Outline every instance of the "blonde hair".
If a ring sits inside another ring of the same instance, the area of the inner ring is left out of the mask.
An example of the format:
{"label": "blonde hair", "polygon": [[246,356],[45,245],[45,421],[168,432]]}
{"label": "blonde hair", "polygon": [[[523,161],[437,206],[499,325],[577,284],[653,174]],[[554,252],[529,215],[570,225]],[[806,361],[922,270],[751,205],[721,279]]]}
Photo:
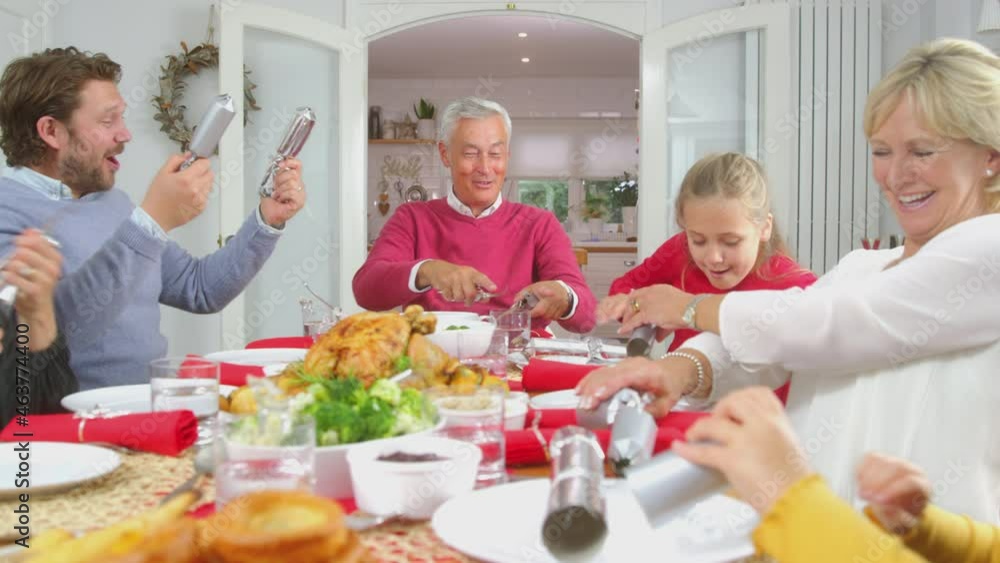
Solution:
{"label": "blonde hair", "polygon": [[[947,138],[970,141],[1000,151],[1000,59],[987,48],[972,41],[948,38],[942,38],[913,48],[875,87],[868,96],[863,121],[865,135],[870,139],[874,133],[881,128],[905,96],[913,105],[922,125],[936,134]],[[985,189],[989,212],[1000,212],[1000,177],[995,176],[986,180]]]}
{"label": "blonde hair", "polygon": [[[745,208],[750,220],[760,225],[765,224],[771,212],[766,174],[759,163],[746,155],[730,152],[707,155],[695,163],[687,172],[682,182],[679,193],[675,201],[675,215],[678,225],[684,230],[683,213],[685,204],[692,199],[705,199],[715,197],[739,200]],[[776,222],[772,220],[771,236],[767,241],[762,241],[754,268],[754,272],[768,261],[774,254],[790,255]]]}

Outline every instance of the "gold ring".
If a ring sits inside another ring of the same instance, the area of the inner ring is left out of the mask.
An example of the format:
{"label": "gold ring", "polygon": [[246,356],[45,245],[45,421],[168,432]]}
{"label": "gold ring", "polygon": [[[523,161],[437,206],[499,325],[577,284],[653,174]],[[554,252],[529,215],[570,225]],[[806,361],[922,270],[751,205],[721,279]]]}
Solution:
{"label": "gold ring", "polygon": [[638,314],[640,311],[640,307],[638,302],[637,299],[632,299],[631,302],[631,307],[634,312],[634,313]]}

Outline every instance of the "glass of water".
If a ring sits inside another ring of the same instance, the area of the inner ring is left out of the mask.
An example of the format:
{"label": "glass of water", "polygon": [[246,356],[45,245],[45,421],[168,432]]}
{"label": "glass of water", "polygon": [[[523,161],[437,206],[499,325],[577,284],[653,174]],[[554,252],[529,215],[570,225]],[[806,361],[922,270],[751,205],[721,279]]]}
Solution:
{"label": "glass of water", "polygon": [[458,353],[457,356],[461,363],[468,365],[475,365],[485,368],[493,375],[502,379],[506,379],[506,369],[508,353],[507,335],[497,330],[460,330],[455,334]]}
{"label": "glass of water", "polygon": [[303,336],[309,337],[315,340],[330,329],[336,322],[336,312],[331,310],[323,304],[318,304],[310,299],[301,298],[299,302],[301,309],[303,325]]}
{"label": "glass of water", "polygon": [[481,488],[503,483],[507,481],[504,426],[505,408],[505,391],[504,387],[488,386],[486,387],[457,387],[433,388],[426,391],[430,400],[437,409],[443,426],[436,432],[442,436],[475,444],[482,450],[483,456],[476,475],[476,487]]}
{"label": "glass of water", "polygon": [[312,492],[315,484],[315,421],[310,417],[294,415],[288,411],[265,410],[257,414],[238,417],[227,416],[218,420],[219,432],[215,442],[215,464],[216,508],[220,509],[237,497],[252,492],[264,490],[296,490]]}
{"label": "glass of water", "polygon": [[219,363],[197,358],[172,357],[159,359],[151,361],[149,367],[152,411],[191,410],[198,420],[199,431],[197,445],[204,445],[210,443],[213,437],[213,429],[212,420],[219,411]]}
{"label": "glass of water", "polygon": [[531,324],[530,311],[501,309],[491,311],[491,316],[496,322],[496,331],[506,337],[508,353],[522,352],[530,340],[531,328]]}

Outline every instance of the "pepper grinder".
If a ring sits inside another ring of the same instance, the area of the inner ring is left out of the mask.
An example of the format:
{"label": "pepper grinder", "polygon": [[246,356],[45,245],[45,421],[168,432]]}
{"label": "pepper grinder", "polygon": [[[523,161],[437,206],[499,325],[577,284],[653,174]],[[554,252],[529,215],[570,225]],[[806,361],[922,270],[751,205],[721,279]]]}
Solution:
{"label": "pepper grinder", "polygon": [[368,131],[369,139],[383,139],[383,127],[382,122],[381,107],[376,105],[370,107],[368,122]]}
{"label": "pepper grinder", "polygon": [[557,431],[553,437],[550,445],[552,480],[542,532],[543,543],[552,555],[560,561],[587,561],[599,552],[607,535],[606,504],[602,489],[604,456],[595,435],[586,429],[576,426],[566,426]]}

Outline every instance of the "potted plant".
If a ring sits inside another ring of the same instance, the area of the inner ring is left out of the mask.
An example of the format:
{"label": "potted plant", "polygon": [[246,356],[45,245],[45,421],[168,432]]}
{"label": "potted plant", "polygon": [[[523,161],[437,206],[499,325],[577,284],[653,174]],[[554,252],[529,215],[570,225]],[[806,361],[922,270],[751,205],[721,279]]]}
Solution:
{"label": "potted plant", "polygon": [[436,128],[434,120],[435,110],[435,106],[421,97],[419,105],[414,104],[413,108],[417,119],[417,136],[421,139],[430,139],[432,140],[436,138]]}
{"label": "potted plant", "polygon": [[636,236],[637,232],[636,225],[638,190],[638,186],[637,177],[630,175],[627,171],[623,173],[623,178],[615,178],[611,193],[613,200],[620,208],[622,213],[623,227],[627,240],[631,239]]}
{"label": "potted plant", "polygon": [[592,240],[599,240],[602,229],[603,229],[604,219],[607,209],[607,201],[603,196],[588,191],[585,195],[585,197],[581,211],[581,215],[587,222]]}

